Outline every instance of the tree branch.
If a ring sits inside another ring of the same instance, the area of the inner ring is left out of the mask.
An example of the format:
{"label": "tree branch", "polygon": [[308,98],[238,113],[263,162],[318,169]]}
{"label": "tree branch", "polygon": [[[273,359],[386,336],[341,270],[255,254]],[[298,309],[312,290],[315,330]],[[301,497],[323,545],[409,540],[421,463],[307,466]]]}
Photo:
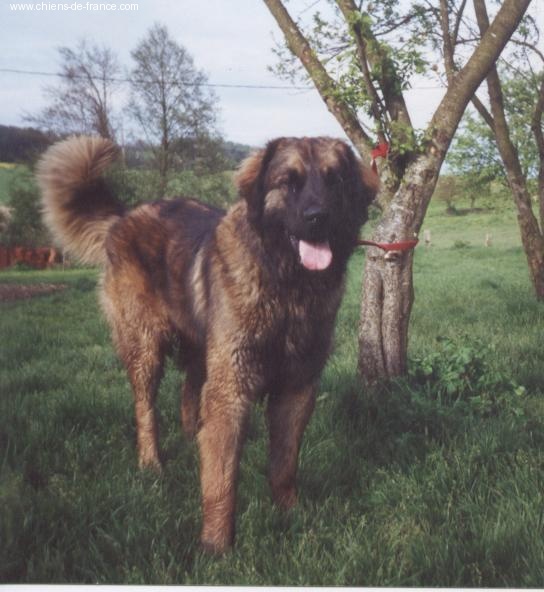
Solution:
{"label": "tree branch", "polygon": [[399,78],[394,65],[387,55],[379,49],[379,43],[367,26],[363,32],[360,20],[361,13],[357,8],[353,0],[336,0],[339,7],[349,27],[351,33],[357,45],[364,43],[365,51],[371,66],[380,66],[380,77],[379,82],[387,109],[392,121],[402,123],[409,134],[413,129],[412,123],[409,114],[399,83]]}
{"label": "tree branch", "polygon": [[436,127],[443,128],[446,124],[457,127],[458,123],[467,103],[476,91],[482,80],[482,76],[490,70],[513,33],[532,0],[505,0],[493,21],[464,67],[458,72],[448,89],[437,110],[430,125],[430,130]]}
{"label": "tree branch", "polygon": [[329,75],[297,25],[292,19],[280,0],[264,0],[264,1],[283,33],[289,48],[298,58],[302,63],[328,109],[334,116],[340,124],[361,155],[368,159],[373,146],[372,140],[364,131],[358,120],[356,115],[346,103],[335,95],[335,82]]}
{"label": "tree branch", "polygon": [[457,12],[457,13],[452,33],[451,38],[454,45],[457,43],[460,27],[463,17],[464,12],[466,5],[466,0],[462,0],[461,4]]}
{"label": "tree branch", "polygon": [[[371,112],[380,130],[379,135],[382,142],[386,140],[385,135],[385,129],[389,128],[387,120],[387,113],[386,108],[381,99],[373,83],[369,67],[367,52],[367,44],[362,34],[360,24],[354,24],[352,28],[352,35],[355,41],[359,63],[366,89],[371,99]],[[337,2],[346,17],[346,21],[349,18],[344,11],[343,5],[347,3],[340,1]]]}
{"label": "tree branch", "polygon": [[[442,33],[443,43],[444,63],[448,84],[451,84],[458,70],[455,64],[454,53],[457,42],[458,30],[460,22],[460,15],[464,9],[466,0],[463,0],[455,25],[454,33],[450,35],[449,18],[449,10],[447,0],[440,0],[440,22]],[[494,131],[494,123],[492,115],[478,97],[475,93],[470,100],[478,112],[491,129]]]}

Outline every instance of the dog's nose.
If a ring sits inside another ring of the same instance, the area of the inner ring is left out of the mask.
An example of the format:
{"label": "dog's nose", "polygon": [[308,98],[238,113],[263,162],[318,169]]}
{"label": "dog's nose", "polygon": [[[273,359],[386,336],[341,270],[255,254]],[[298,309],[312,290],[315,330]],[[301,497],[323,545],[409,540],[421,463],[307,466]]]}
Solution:
{"label": "dog's nose", "polygon": [[316,206],[312,206],[303,211],[303,215],[304,221],[309,225],[316,228],[323,227],[328,220],[329,216],[329,212],[321,207]]}

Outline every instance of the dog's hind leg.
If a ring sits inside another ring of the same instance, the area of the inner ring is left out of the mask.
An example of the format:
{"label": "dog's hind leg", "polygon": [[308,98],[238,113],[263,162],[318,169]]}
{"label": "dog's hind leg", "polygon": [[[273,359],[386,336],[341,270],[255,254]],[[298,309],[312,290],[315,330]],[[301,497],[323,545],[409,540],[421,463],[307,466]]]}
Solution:
{"label": "dog's hind leg", "polygon": [[160,471],[158,427],[155,406],[155,402],[163,372],[164,352],[159,339],[155,336],[128,331],[125,327],[123,337],[118,342],[120,356],[126,368],[132,388],[134,399],[139,467]]}
{"label": "dog's hind leg", "polygon": [[136,424],[137,432],[138,460],[140,468],[149,468],[160,471],[161,466],[159,454],[158,429],[155,406],[155,402],[163,370],[163,363],[164,355],[157,344],[146,343],[143,347],[139,346],[133,349],[127,368],[134,395]]}
{"label": "dog's hind leg", "polygon": [[297,501],[296,478],[298,463],[298,456],[304,430],[309,420],[315,404],[315,387],[313,385],[294,391],[287,391],[270,396],[268,403],[267,416],[270,435],[269,481],[274,501],[281,507],[287,509],[295,505]]}
{"label": "dog's hind leg", "polygon": [[[126,369],[132,387],[135,409],[138,455],[139,468],[150,468],[159,471],[161,466],[159,457],[158,428],[155,407],[155,402],[162,376],[168,338],[167,327],[160,314],[149,314],[159,310],[153,308],[151,303],[138,298],[112,298],[105,290],[102,296],[102,304],[113,330],[113,336],[117,351]],[[111,288],[109,293],[114,294]]]}
{"label": "dog's hind leg", "polygon": [[198,429],[200,401],[201,392],[206,376],[204,355],[200,351],[193,348],[184,348],[184,363],[186,367],[186,375],[183,387],[181,401],[181,422],[184,433],[188,439],[193,439]]}

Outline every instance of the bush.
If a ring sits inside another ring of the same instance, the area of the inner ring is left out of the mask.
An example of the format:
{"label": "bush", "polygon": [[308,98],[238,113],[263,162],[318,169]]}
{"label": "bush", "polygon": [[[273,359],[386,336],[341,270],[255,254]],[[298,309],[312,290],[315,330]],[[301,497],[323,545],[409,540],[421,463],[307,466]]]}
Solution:
{"label": "bush", "polygon": [[167,191],[168,195],[178,196],[193,197],[215,206],[225,208],[234,201],[236,197],[236,193],[229,173],[225,172],[202,175],[198,175],[191,171],[185,171],[177,174],[169,183]]}
{"label": "bush", "polygon": [[[193,171],[184,171],[176,174],[169,180],[166,193],[167,197],[183,196],[196,198],[215,206],[225,208],[236,199],[236,193],[229,172],[198,174]],[[140,170],[115,167],[108,174],[108,182],[114,194],[129,207],[134,207],[146,202],[152,201],[158,198],[159,177],[156,171],[150,170]]]}
{"label": "bush", "polygon": [[18,167],[10,181],[8,189],[8,206],[11,217],[2,235],[2,240],[5,245],[13,246],[17,245],[29,247],[47,246],[51,241],[50,235],[42,222],[39,191],[31,171],[25,167]]}
{"label": "bush", "polygon": [[458,249],[465,249],[470,247],[470,243],[467,241],[459,240],[455,240],[453,244],[453,248]]}
{"label": "bush", "polygon": [[114,166],[106,173],[108,184],[115,197],[122,201],[129,208],[157,199],[158,175],[155,171],[150,170],[132,169],[120,166]]}
{"label": "bush", "polygon": [[491,349],[478,341],[471,343],[467,337],[463,339],[464,343],[460,344],[448,338],[438,338],[436,350],[422,358],[413,360],[410,376],[417,386],[432,400],[442,406],[452,408],[457,407],[464,412],[475,412],[479,414],[495,414],[500,411],[519,416],[523,414],[522,400],[527,390],[500,371],[491,366],[485,357]]}

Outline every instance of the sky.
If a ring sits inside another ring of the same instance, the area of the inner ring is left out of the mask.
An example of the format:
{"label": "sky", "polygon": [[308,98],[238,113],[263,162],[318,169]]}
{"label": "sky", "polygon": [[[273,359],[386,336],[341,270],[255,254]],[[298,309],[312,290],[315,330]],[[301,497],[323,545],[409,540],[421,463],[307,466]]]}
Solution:
{"label": "sky", "polygon": [[[111,4],[116,3],[118,11],[56,11],[43,9],[53,1],[34,3],[42,5],[42,10],[13,10],[13,0],[0,0],[0,68],[50,72],[59,71],[58,46],[75,47],[83,37],[109,47],[117,53],[124,67],[131,68],[130,52],[155,22],[166,25],[172,37],[192,54],[196,66],[207,74],[210,84],[288,86],[287,82],[280,80],[267,69],[277,61],[271,49],[282,34],[262,0],[124,0],[138,5],[135,11],[119,11],[120,1],[106,0]],[[227,140],[258,146],[277,136],[328,135],[344,137],[342,129],[326,108],[315,90],[215,88],[220,107],[219,130]],[[54,83],[54,78],[0,72],[0,125],[25,125],[24,113],[37,113],[45,104],[43,86]],[[435,81],[421,79],[414,84],[415,88],[407,93],[407,101],[414,123],[419,127],[425,127],[444,92]],[[315,0],[289,0],[287,6],[293,17],[314,8]],[[55,0],[66,4],[86,3],[86,0]],[[125,98],[121,95],[117,102],[120,107]]]}

